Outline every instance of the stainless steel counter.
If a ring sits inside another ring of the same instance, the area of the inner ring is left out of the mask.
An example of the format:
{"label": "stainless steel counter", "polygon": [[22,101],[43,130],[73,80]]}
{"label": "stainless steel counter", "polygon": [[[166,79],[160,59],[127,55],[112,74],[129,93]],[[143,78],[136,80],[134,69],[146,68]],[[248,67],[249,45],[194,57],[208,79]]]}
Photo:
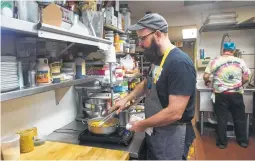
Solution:
{"label": "stainless steel counter", "polygon": [[[197,87],[197,90],[201,92],[211,92],[214,90],[212,88],[202,87]],[[255,88],[245,88],[244,91],[247,92],[255,92]]]}
{"label": "stainless steel counter", "polygon": [[[213,106],[211,98],[211,95],[214,89],[204,86],[202,81],[199,81],[197,87],[197,92],[198,90],[197,97],[197,102],[200,115],[199,119],[200,121],[200,128],[201,134],[203,134],[203,130],[204,124],[203,125],[204,119],[204,112],[213,112]],[[254,96],[255,88],[245,88],[244,91],[243,97],[245,106],[246,119],[246,123],[247,139],[249,136],[249,126],[250,116],[253,112],[253,102]]]}
{"label": "stainless steel counter", "polygon": [[[49,135],[48,135],[46,139],[49,141],[55,141],[73,144],[78,144],[79,146],[79,142],[78,137],[80,133],[87,129],[87,126],[78,121],[74,121],[55,131]],[[141,133],[136,133],[135,134],[131,142],[128,146],[123,145],[115,144],[92,142],[84,143],[87,145],[85,146],[90,146],[104,148],[110,149],[121,150],[126,151],[130,153],[130,157],[134,158],[138,158],[141,150],[144,143],[145,133]]]}

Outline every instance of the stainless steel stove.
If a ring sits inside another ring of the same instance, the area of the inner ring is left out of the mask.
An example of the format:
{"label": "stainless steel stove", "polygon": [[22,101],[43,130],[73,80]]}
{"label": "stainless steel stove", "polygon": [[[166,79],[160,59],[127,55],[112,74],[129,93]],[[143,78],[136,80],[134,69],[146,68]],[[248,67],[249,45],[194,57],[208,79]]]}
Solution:
{"label": "stainless steel stove", "polygon": [[108,135],[100,135],[91,133],[88,129],[87,129],[79,135],[79,138],[78,138],[80,142],[79,144],[82,145],[86,143],[87,142],[98,142],[114,144],[114,143],[121,144],[126,146],[129,145],[129,144],[132,139],[134,135],[134,132],[129,131],[122,127],[119,127],[115,133]]}

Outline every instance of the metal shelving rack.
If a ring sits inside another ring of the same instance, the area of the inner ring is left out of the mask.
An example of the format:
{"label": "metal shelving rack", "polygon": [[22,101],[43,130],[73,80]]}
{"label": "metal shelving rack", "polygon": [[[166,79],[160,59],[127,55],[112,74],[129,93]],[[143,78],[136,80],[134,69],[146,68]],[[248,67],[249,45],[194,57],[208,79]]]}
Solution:
{"label": "metal shelving rack", "polygon": [[104,25],[105,30],[109,30],[122,34],[126,33],[124,31],[119,29],[114,26],[108,24],[104,24]]}
{"label": "metal shelving rack", "polygon": [[206,26],[202,26],[199,31],[200,33],[205,32],[223,31],[234,30],[240,30],[255,29],[255,23],[239,23],[241,24],[229,25],[216,25]]}
{"label": "metal shelving rack", "polygon": [[[102,50],[108,50],[112,42],[101,38],[90,36],[81,35],[69,32],[68,30],[57,27],[50,25],[40,23],[38,24],[25,21],[17,19],[4,16],[1,16],[1,30],[6,30],[31,36],[37,36],[43,38],[62,41],[71,42],[61,53],[63,53],[71,47],[76,43],[86,45],[95,46]],[[94,80],[98,76],[90,76],[83,79],[73,80],[63,82],[55,84],[52,84],[27,88],[1,93],[1,101],[5,101],[17,98],[19,98],[44,92],[53,90],[57,90],[61,88],[70,87],[74,85],[82,84]],[[58,99],[56,103],[58,104]]]}

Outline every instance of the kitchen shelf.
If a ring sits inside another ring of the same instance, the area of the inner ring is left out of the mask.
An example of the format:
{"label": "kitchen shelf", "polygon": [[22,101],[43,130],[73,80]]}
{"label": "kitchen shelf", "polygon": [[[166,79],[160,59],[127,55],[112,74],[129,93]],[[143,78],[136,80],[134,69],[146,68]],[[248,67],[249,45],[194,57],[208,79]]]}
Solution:
{"label": "kitchen shelf", "polygon": [[93,80],[98,77],[96,76],[90,76],[83,79],[71,80],[59,83],[54,84],[44,85],[28,88],[26,88],[18,90],[11,91],[9,92],[1,93],[1,101],[5,101],[9,100],[23,97],[32,95],[49,91],[61,88],[70,87],[74,85],[82,84]]}
{"label": "kitchen shelf", "polygon": [[114,26],[108,24],[104,24],[104,28],[107,30],[109,30],[122,34],[126,33],[124,31],[119,29]]}
{"label": "kitchen shelf", "polygon": [[139,53],[130,53],[120,52],[116,52],[116,56],[125,56],[129,54],[131,56],[137,56],[142,54]]}
{"label": "kitchen shelf", "polygon": [[17,19],[8,17],[2,15],[1,18],[1,29],[4,29],[18,32],[30,34],[37,35],[38,33],[37,28],[37,24],[35,23],[30,22]]}
{"label": "kitchen shelf", "polygon": [[205,32],[223,31],[234,30],[240,30],[255,29],[255,23],[239,23],[241,24],[229,25],[220,25],[206,26],[202,26],[199,31],[200,33]]}
{"label": "kitchen shelf", "polygon": [[68,30],[54,26],[42,23],[37,24],[35,23],[30,22],[4,16],[1,16],[1,29],[3,29],[29,34],[36,35],[39,37],[44,38],[69,42],[82,44],[96,46],[100,49],[104,50],[108,50],[109,45],[113,44],[112,43],[111,41],[104,39],[88,35],[82,35],[70,32]]}
{"label": "kitchen shelf", "polygon": [[39,23],[38,26],[38,36],[44,38],[57,40],[70,42],[82,44],[90,45],[99,47],[99,49],[106,50],[108,49],[109,45],[113,44],[112,43],[111,41],[104,39],[92,36],[86,35],[82,35],[70,32],[68,30],[54,26],[42,23]]}

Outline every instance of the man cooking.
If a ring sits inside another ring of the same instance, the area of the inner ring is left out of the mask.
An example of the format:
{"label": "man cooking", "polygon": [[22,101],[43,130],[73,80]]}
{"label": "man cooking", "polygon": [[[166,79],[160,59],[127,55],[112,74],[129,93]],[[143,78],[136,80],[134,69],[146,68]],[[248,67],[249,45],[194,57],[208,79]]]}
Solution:
{"label": "man cooking", "polygon": [[168,36],[168,24],[164,18],[160,15],[155,13],[150,13],[141,18],[136,24],[129,27],[129,30],[136,31],[140,42],[140,46],[145,49],[144,54],[145,58],[152,63],[151,69],[148,77],[139,84],[136,87],[129,95],[117,102],[113,108],[114,109],[118,108],[118,112],[124,110],[127,102],[144,93],[146,94],[145,105],[145,113],[146,119],[132,123],[131,131],[142,132],[149,128],[153,128],[153,133],[150,135],[146,134],[147,160],[170,160],[174,159],[179,160],[186,159],[189,148],[195,136],[191,122],[194,115],[195,94],[196,80],[196,72],[192,61],[189,56],[171,43]]}
{"label": "man cooking", "polygon": [[217,133],[216,144],[220,149],[226,148],[227,144],[227,138],[226,133],[228,118],[228,112],[230,111],[233,117],[235,133],[236,135],[238,144],[242,147],[246,148],[248,145],[248,141],[246,137],[245,122],[245,107],[243,99],[243,86],[247,81],[248,83],[250,71],[243,60],[236,57],[234,57],[235,45],[233,42],[225,42],[223,48],[223,55],[217,57],[210,62],[209,63],[205,71],[204,78],[205,83],[207,86],[212,82],[208,79],[212,73],[213,79],[212,83],[213,87],[213,91],[215,94],[214,107],[214,111],[217,118],[216,135]]}

